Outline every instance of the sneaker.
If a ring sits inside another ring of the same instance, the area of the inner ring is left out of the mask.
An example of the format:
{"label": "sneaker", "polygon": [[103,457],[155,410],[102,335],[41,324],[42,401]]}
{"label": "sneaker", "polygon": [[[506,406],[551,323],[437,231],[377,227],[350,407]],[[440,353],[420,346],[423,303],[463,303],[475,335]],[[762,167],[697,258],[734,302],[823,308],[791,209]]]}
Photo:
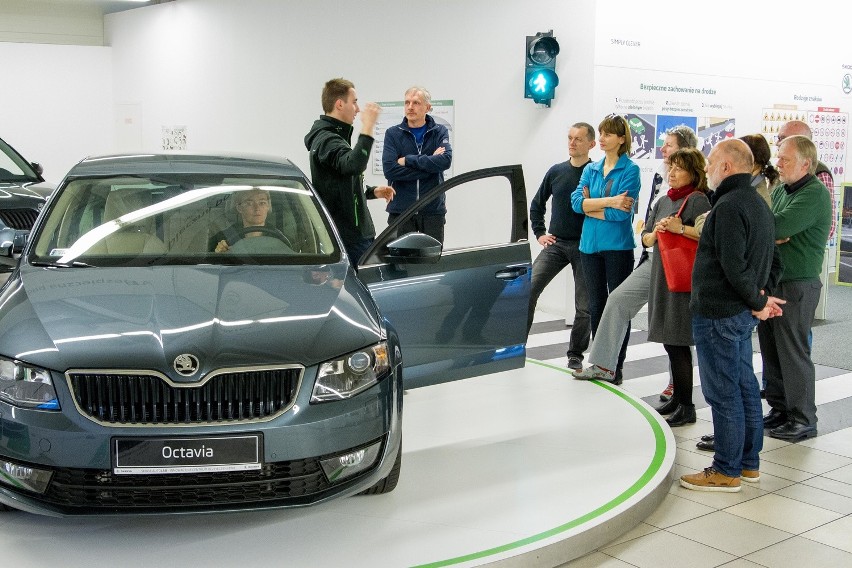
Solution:
{"label": "sneaker", "polygon": [[673,384],[674,383],[670,382],[666,389],[661,393],[659,398],[661,402],[666,402],[670,400],[673,393]]}
{"label": "sneaker", "polygon": [[760,474],[758,470],[746,470],[742,470],[741,480],[746,482],[755,483],[760,481]]}
{"label": "sneaker", "polygon": [[727,492],[739,492],[741,489],[740,477],[729,477],[717,471],[712,467],[708,467],[701,472],[689,475],[685,475],[680,478],[680,485],[688,489],[702,491]]}
{"label": "sneaker", "polygon": [[614,377],[613,373],[594,364],[584,370],[572,371],[574,378],[580,380],[603,380],[609,382],[613,381]]}
{"label": "sneaker", "polygon": [[578,371],[582,371],[583,368],[582,361],[579,357],[573,356],[569,356],[567,362],[567,368]]}

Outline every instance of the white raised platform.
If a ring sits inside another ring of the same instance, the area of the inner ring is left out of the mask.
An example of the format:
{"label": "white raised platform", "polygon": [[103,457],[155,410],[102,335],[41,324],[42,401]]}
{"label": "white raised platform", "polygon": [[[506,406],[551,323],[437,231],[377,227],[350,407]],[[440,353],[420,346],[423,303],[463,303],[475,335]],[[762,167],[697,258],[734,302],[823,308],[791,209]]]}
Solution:
{"label": "white raised platform", "polygon": [[345,566],[349,567],[422,566],[556,566],[586,553],[632,529],[658,506],[667,493],[675,451],[674,437],[662,418],[642,401],[614,386],[573,380],[564,369],[530,360],[525,369],[410,391],[404,398],[404,450],[402,476],[397,489],[388,495],[350,498],[306,509],[227,514],[148,517],[56,519],[16,512],[0,513],[0,562],[7,566],[97,566],[108,556],[110,563],[123,567],[178,566]]}

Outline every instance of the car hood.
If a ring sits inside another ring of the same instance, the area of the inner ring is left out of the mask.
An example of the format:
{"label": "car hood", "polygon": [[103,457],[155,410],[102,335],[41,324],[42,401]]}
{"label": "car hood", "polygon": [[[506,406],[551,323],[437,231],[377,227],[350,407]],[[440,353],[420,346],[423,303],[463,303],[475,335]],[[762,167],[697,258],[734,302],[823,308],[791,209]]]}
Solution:
{"label": "car hood", "polygon": [[158,370],[176,381],[188,381],[174,371],[174,359],[183,353],[198,356],[201,371],[192,378],[197,381],[212,370],[238,366],[296,363],[309,366],[379,341],[383,333],[371,295],[344,263],[328,266],[276,266],[272,267],[174,266],[103,268],[38,268],[24,265],[0,295],[0,354],[53,370],[84,369],[137,369]]}
{"label": "car hood", "polygon": [[47,182],[34,183],[32,182],[12,182],[4,181],[0,183],[0,198],[7,199],[18,197],[29,198],[37,198],[42,201],[46,200],[56,188],[54,184]]}

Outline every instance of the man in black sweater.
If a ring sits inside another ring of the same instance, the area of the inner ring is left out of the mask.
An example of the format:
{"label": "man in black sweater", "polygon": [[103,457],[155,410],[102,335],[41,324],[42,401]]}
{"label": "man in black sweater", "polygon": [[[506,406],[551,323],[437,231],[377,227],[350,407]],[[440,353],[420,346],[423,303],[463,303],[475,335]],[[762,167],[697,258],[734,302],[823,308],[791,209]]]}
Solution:
{"label": "man in black sweater", "polygon": [[[588,348],[590,337],[590,318],[588,308],[588,296],[580,260],[579,243],[585,216],[574,212],[571,207],[570,196],[577,187],[583,169],[590,161],[589,152],[595,144],[595,130],[589,123],[575,123],[569,130],[568,142],[569,160],[552,166],[546,174],[530,206],[530,218],[533,231],[543,248],[533,264],[528,319],[528,333],[532,325],[537,302],[544,289],[560,271],[570,264],[573,272],[575,292],[575,313],[567,355],[569,368],[581,370],[584,351]],[[554,198],[548,233],[545,228],[545,216],[548,198]]]}
{"label": "man in black sweater", "polygon": [[691,306],[693,317],[693,333],[698,358],[702,391],[711,408],[715,435],[715,453],[712,466],[699,473],[681,476],[680,484],[692,490],[739,492],[741,480],[755,482],[759,480],[759,454],[763,444],[763,420],[759,385],[752,367],[752,331],[758,321],[781,315],[783,300],[765,295],[764,290],[773,287],[781,277],[781,262],[775,245],[774,220],[768,206],[751,185],[753,157],[748,146],[739,139],[722,141],[711,151],[706,168],[709,187],[716,189],[711,199],[713,207],[705,222],[693,271]]}

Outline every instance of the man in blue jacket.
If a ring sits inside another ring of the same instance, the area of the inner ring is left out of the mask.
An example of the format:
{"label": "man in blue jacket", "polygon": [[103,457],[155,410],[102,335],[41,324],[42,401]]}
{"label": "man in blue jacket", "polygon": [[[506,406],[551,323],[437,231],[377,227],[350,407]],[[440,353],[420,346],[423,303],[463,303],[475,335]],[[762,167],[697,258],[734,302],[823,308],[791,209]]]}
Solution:
{"label": "man in blue jacket", "polygon": [[[428,113],[432,108],[429,90],[414,86],[405,91],[405,117],[400,124],[386,129],[382,157],[384,175],[396,192],[395,198],[387,206],[389,224],[414,203],[425,197],[428,192],[444,181],[443,172],[451,166],[452,152],[447,128],[434,120]],[[417,231],[430,235],[443,243],[446,211],[445,196],[441,195],[425,206],[413,217],[399,227],[399,234]]]}

